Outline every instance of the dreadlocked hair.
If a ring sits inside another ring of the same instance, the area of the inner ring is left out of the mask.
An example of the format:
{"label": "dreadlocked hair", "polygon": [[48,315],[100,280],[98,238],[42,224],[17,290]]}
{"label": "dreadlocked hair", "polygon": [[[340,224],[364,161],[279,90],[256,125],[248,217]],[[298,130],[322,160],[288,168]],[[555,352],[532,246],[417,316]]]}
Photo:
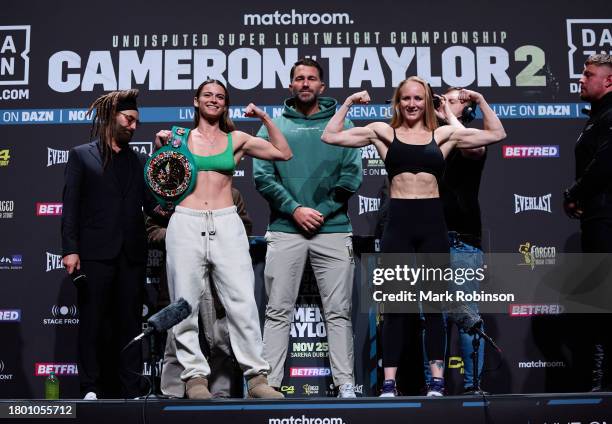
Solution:
{"label": "dreadlocked hair", "polygon": [[92,117],[92,113],[94,112],[90,134],[90,141],[95,138],[99,138],[99,144],[103,161],[103,167],[106,168],[111,159],[112,150],[111,141],[115,135],[115,116],[117,112],[117,104],[121,101],[128,99],[136,101],[139,91],[136,89],[117,91],[111,92],[98,98],[90,105],[86,114],[88,119]]}

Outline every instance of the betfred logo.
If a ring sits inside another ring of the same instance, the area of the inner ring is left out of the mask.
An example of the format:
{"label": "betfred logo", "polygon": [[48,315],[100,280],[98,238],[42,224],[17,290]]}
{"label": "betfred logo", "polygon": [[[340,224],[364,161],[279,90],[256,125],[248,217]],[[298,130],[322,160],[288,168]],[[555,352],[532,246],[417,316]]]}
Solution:
{"label": "betfred logo", "polygon": [[310,377],[331,376],[331,368],[304,367],[290,367],[290,377]]}
{"label": "betfred logo", "polygon": [[540,146],[526,145],[504,145],[502,148],[503,158],[509,159],[514,158],[558,158],[560,149],[558,145],[544,145]]}
{"label": "betfred logo", "polygon": [[42,203],[36,202],[36,212],[37,216],[62,216],[63,204],[61,203]]}
{"label": "betfred logo", "polygon": [[514,304],[510,306],[509,315],[515,317],[525,317],[539,315],[557,315],[563,313],[564,309],[563,305],[557,304]]}
{"label": "betfred logo", "polygon": [[21,318],[21,310],[19,309],[0,309],[0,322],[20,322]]}
{"label": "betfred logo", "polygon": [[35,363],[35,376],[48,376],[52,372],[59,376],[78,376],[78,369],[76,363]]}

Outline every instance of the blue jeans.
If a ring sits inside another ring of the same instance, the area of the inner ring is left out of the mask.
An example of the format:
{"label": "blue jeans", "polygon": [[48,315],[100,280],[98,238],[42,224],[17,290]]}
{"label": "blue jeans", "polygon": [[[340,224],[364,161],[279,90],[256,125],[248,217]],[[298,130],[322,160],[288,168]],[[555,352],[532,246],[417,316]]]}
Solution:
{"label": "blue jeans", "polygon": [[[483,266],[484,260],[484,256],[482,250],[463,242],[459,240],[455,232],[449,232],[451,268],[478,268]],[[474,369],[471,355],[473,351],[472,342],[473,336],[467,333],[463,330],[459,328],[459,336],[460,352],[464,365],[464,388],[468,388],[474,385]],[[473,280],[460,285],[453,285],[455,288],[460,287],[465,291],[479,290],[479,282]],[[481,341],[478,353],[478,372],[480,376],[483,368],[485,342]],[[431,374],[427,356],[424,349],[424,365],[425,379],[429,384],[431,381]],[[478,304],[474,302],[466,305],[478,314]],[[447,315],[443,312],[445,325],[448,331]],[[427,337],[424,333],[422,337]],[[484,330],[484,324],[481,328]]]}

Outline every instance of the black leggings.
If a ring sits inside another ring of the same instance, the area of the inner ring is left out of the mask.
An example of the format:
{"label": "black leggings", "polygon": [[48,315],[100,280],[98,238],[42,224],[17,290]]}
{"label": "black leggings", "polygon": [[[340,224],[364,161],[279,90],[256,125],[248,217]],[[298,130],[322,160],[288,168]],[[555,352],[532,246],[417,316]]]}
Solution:
{"label": "black leggings", "polygon": [[[383,253],[437,253],[449,254],[450,249],[442,204],[439,198],[429,199],[390,199],[388,220],[382,238],[382,244],[381,249]],[[384,321],[382,331],[383,367],[397,367],[400,363],[402,352],[405,346],[405,339],[411,326],[419,325],[420,321],[415,314],[399,313],[395,314],[384,314]],[[433,360],[443,360],[445,349],[445,330],[442,313],[424,313],[425,323],[425,343],[428,359]],[[413,341],[415,347],[420,348],[422,342],[418,339]],[[420,332],[411,332],[415,334]]]}

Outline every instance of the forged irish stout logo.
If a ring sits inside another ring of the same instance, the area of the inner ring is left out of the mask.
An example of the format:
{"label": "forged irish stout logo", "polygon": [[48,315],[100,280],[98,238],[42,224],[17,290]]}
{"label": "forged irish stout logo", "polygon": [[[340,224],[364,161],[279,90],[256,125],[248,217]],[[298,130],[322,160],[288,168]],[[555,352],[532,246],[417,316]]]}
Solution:
{"label": "forged irish stout logo", "polygon": [[544,212],[551,213],[551,193],[545,195],[533,197],[514,194],[515,214],[527,211],[540,211]]}
{"label": "forged irish stout logo", "polygon": [[522,256],[523,262],[518,265],[523,266],[529,266],[532,270],[538,265],[554,265],[556,260],[556,248],[553,246],[546,247],[534,245],[530,242],[526,242],[520,245],[518,251]]}
{"label": "forged irish stout logo", "polygon": [[[582,73],[585,60],[591,55],[601,53],[612,54],[612,19],[566,19],[567,30],[569,73],[569,79],[579,79]],[[577,93],[580,91],[578,82],[572,82],[569,87],[571,93]]]}
{"label": "forged irish stout logo", "polygon": [[0,200],[0,219],[8,219],[13,218],[14,214],[14,201],[10,200]]}
{"label": "forged irish stout logo", "polygon": [[24,85],[28,84],[29,69],[30,25],[17,25],[15,26],[0,26],[0,85]]}

